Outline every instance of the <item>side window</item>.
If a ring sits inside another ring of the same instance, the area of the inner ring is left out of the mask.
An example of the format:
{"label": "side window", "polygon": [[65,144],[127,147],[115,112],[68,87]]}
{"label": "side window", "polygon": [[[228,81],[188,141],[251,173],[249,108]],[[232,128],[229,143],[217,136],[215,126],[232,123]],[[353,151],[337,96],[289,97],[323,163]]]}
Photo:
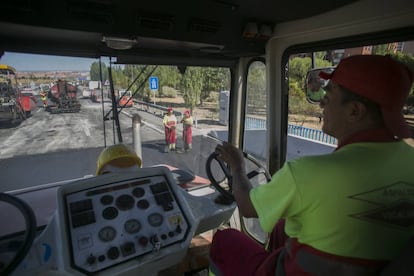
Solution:
{"label": "side window", "polygon": [[267,117],[266,79],[265,65],[263,61],[253,61],[249,67],[247,78],[247,84],[245,117],[244,140],[244,151],[250,154],[265,164],[266,154],[266,146],[267,142],[266,133],[267,129],[266,125]]}
{"label": "side window", "polygon": [[[323,119],[322,109],[319,106],[319,98],[315,101],[310,94],[311,88],[313,77],[306,79],[306,72],[314,68],[334,68],[342,59],[350,56],[362,54],[367,55],[389,55],[399,61],[404,63],[414,71],[414,41],[406,41],[404,42],[393,42],[377,45],[364,45],[359,47],[329,50],[318,52],[294,54],[289,57],[289,110],[287,156],[287,160],[291,160],[301,156],[327,153],[332,152],[337,145],[337,142],[335,138],[326,134],[322,131]],[[413,130],[414,124],[414,88],[412,87],[406,104],[403,108],[404,117]],[[413,139],[407,139],[408,143],[414,145]]]}
{"label": "side window", "polygon": [[[266,79],[266,66],[264,62],[260,60],[256,60],[251,63],[248,70],[245,115],[244,142],[244,151],[252,156],[264,166],[266,166],[267,150],[267,134],[266,136],[267,129],[266,125],[267,117]],[[264,243],[266,239],[266,235],[261,228],[258,219],[252,218],[243,218],[243,224],[245,231],[258,241]],[[259,185],[267,182],[266,178],[262,175],[260,175],[251,179],[252,185]],[[253,164],[247,164],[247,166],[253,166]]]}
{"label": "side window", "polygon": [[311,68],[332,67],[334,62],[339,62],[340,59],[336,54],[332,56],[326,52],[315,52],[313,53],[306,53],[291,55],[289,59],[289,95],[288,118],[288,133],[287,154],[286,159],[290,160],[307,155],[328,153],[333,151],[336,146],[336,140],[334,137],[327,135],[322,132],[323,117],[322,110],[317,102],[312,102],[312,99],[307,99],[305,91],[306,83],[306,74]]}

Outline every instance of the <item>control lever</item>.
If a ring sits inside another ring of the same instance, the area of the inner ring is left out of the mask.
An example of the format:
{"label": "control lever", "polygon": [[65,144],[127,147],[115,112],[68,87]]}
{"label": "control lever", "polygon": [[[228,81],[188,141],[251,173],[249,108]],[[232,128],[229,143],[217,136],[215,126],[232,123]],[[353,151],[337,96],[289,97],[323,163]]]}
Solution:
{"label": "control lever", "polygon": [[160,242],[158,237],[157,235],[153,235],[150,239],[150,241],[153,246],[153,252],[159,252],[161,247],[161,242]]}

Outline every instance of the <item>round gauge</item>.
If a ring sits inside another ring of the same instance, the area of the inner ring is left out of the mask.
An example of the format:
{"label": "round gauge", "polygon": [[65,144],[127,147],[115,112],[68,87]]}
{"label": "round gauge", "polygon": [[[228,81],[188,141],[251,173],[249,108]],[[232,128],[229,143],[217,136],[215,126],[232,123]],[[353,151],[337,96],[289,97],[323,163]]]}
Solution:
{"label": "round gauge", "polygon": [[102,211],[102,215],[105,219],[110,220],[116,218],[118,215],[118,210],[114,207],[111,206],[106,208]]}
{"label": "round gauge", "polygon": [[119,196],[116,200],[116,205],[119,209],[123,211],[131,209],[134,206],[135,202],[134,198],[132,196],[124,194],[126,195],[124,195]]}
{"label": "round gauge", "polygon": [[141,199],[143,200],[139,200],[137,203],[137,207],[140,209],[147,209],[149,206],[149,202],[145,199]]}
{"label": "round gauge", "polygon": [[132,192],[132,193],[135,197],[139,198],[143,196],[144,196],[145,192],[145,190],[141,187],[136,187],[138,188],[134,188]]}
{"label": "round gauge", "polygon": [[156,227],[160,226],[162,224],[163,220],[163,216],[159,213],[154,213],[148,216],[148,221],[151,226]]}
{"label": "round gauge", "polygon": [[124,225],[124,228],[127,233],[133,234],[139,232],[139,231],[141,228],[141,223],[136,219],[131,219],[127,221],[126,221]]}
{"label": "round gauge", "polygon": [[104,242],[108,242],[113,240],[115,238],[116,234],[116,229],[111,226],[106,226],[99,231],[98,235],[100,240]]}
{"label": "round gauge", "polygon": [[112,203],[114,199],[112,195],[106,195],[102,196],[100,200],[103,205],[108,205]]}

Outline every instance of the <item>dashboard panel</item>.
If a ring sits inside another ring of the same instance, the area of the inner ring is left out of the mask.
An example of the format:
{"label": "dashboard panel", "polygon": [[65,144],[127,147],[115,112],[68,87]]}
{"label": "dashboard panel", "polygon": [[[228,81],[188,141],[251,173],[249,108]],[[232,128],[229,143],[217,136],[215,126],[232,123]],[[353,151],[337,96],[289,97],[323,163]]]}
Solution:
{"label": "dashboard panel", "polygon": [[81,271],[88,272],[97,272],[125,261],[158,251],[173,244],[184,241],[189,234],[189,224],[187,216],[175,194],[169,187],[167,178],[163,174],[159,174],[102,185],[92,189],[82,190],[65,195],[67,226],[70,239],[72,265]]}
{"label": "dashboard panel", "polygon": [[[214,189],[208,186],[188,191],[180,187],[169,168],[164,166],[141,168],[138,172],[114,173],[77,180],[62,185],[56,190],[55,186],[51,187],[56,198],[56,210],[47,225],[37,237],[25,258],[11,275],[156,275],[160,271],[179,263],[185,256],[194,236],[216,228],[230,219],[236,207],[235,203],[228,205],[220,205],[213,201],[220,194]],[[3,239],[2,243],[7,246],[15,242],[13,238]],[[43,191],[29,191],[37,197],[38,192],[47,194]],[[44,205],[51,205],[43,197]],[[36,212],[36,216],[42,216],[39,212],[40,208]],[[30,198],[30,194],[25,193],[26,198]],[[40,201],[34,205],[43,205]]]}

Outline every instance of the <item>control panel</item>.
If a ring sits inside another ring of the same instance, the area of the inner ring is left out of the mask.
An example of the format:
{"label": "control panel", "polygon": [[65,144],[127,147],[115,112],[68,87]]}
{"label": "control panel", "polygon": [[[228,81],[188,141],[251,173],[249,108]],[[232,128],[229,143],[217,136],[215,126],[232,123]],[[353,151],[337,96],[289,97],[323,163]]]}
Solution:
{"label": "control panel", "polygon": [[[35,197],[44,200],[38,193],[56,195],[56,211],[42,232],[38,235],[25,258],[11,275],[100,275],[104,276],[123,275],[149,275],[156,276],[158,272],[177,264],[184,258],[194,236],[217,227],[229,220],[233,213],[236,205],[221,205],[214,202],[219,192],[209,187],[205,187],[188,192],[180,187],[169,168],[164,166],[142,168],[135,172],[107,174],[68,182],[58,188],[52,187],[49,194],[43,189],[36,192]],[[51,201],[44,201],[49,206]]]}
{"label": "control panel", "polygon": [[100,180],[102,183],[88,188],[79,186],[80,190],[69,191],[63,195],[68,242],[70,246],[71,265],[74,269],[87,273],[94,273],[127,261],[133,258],[142,258],[149,254],[153,254],[173,245],[190,239],[190,222],[186,208],[181,202],[177,192],[173,187],[177,187],[176,183],[171,183],[171,177],[159,169],[149,173],[129,178],[123,177],[119,180],[111,178],[98,177],[96,181]]}

